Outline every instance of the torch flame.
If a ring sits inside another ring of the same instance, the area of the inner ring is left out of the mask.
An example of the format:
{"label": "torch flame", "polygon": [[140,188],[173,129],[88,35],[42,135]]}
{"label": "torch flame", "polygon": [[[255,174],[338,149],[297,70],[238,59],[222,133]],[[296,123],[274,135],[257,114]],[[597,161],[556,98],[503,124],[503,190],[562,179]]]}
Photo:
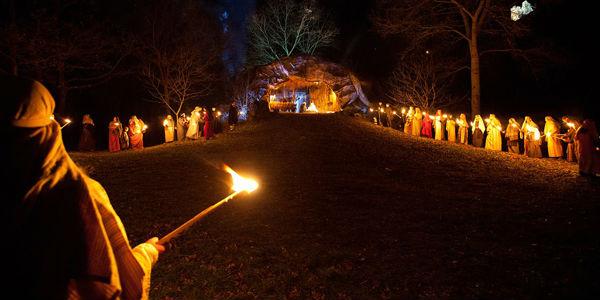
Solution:
{"label": "torch flame", "polygon": [[68,124],[69,122],[70,124],[71,120],[67,118],[68,119],[64,119],[64,122]]}
{"label": "torch flame", "polygon": [[254,180],[247,178],[242,177],[238,174],[232,169],[229,166],[225,165],[225,171],[231,175],[232,176],[233,184],[232,189],[236,192],[247,191],[248,193],[252,192],[258,188],[258,183]]}

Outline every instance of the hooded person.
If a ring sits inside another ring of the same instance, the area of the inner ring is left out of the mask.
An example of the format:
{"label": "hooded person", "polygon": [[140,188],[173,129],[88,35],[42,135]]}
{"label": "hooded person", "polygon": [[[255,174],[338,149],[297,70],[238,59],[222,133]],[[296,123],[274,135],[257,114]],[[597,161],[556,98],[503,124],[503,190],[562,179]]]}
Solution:
{"label": "hooded person", "polygon": [[114,210],[103,187],[80,170],[71,159],[64,147],[59,123],[51,119],[55,103],[47,89],[40,82],[13,77],[0,77],[0,92],[2,96],[0,114],[1,130],[6,142],[0,150],[3,178],[1,186],[5,208],[2,215],[4,240],[10,243],[2,250],[6,253],[4,267],[11,272],[3,281],[19,299],[147,299],[151,269],[163,247],[156,243],[156,237],[132,249],[120,219]]}
{"label": "hooded person", "polygon": [[447,140],[452,143],[456,143],[456,122],[452,117],[452,115],[450,115],[447,120],[446,123]]}
{"label": "hooded person", "polygon": [[188,131],[187,129],[186,137],[189,139],[197,140],[200,136],[199,132],[200,132],[199,125],[202,115],[202,110],[200,107],[196,106],[194,110],[191,112],[190,119],[188,126]]}
{"label": "hooded person", "polygon": [[421,136],[424,137],[428,138],[432,138],[432,120],[428,114],[424,112],[422,122]]}
{"label": "hooded person", "polygon": [[581,125],[578,121],[566,116],[565,115],[562,119],[565,126],[567,128],[567,132],[563,136],[564,141],[567,143],[567,155],[566,157],[568,162],[574,162],[578,160],[579,153],[578,152],[578,147],[579,143],[575,139],[575,135],[577,131]]}
{"label": "hooded person", "polygon": [[476,115],[472,124],[472,140],[473,146],[478,147],[480,148],[484,146],[483,137],[483,135],[486,129],[485,124],[483,120],[480,115]]}
{"label": "hooded person", "polygon": [[520,134],[520,127],[518,123],[515,118],[510,118],[509,123],[506,129],[505,134],[505,140],[506,138],[508,152],[511,153],[519,154],[520,152],[519,140]]}
{"label": "hooded person", "polygon": [[121,150],[121,143],[120,141],[122,134],[123,129],[118,117],[115,116],[111,122],[110,122],[108,127],[109,131],[108,146],[110,152],[117,152]]}
{"label": "hooded person", "polygon": [[95,134],[95,125],[92,119],[89,114],[84,114],[82,122],[82,129],[79,142],[79,151],[95,151],[96,140],[94,136]]}
{"label": "hooded person", "polygon": [[446,129],[445,126],[442,113],[442,110],[437,110],[434,119],[434,136],[436,140],[444,140],[444,134]]}
{"label": "hooded person", "polygon": [[421,135],[422,121],[423,115],[419,107],[415,108],[415,112],[412,119],[413,123],[412,124],[412,135],[417,137]]}
{"label": "hooded person", "polygon": [[524,145],[524,153],[529,157],[538,158],[542,158],[541,144],[540,133],[538,125],[527,115],[524,120],[523,124],[521,128],[521,134],[523,135]]}
{"label": "hooded person", "polygon": [[403,130],[405,134],[411,134],[412,132],[412,127],[414,111],[413,107],[411,106],[408,111],[406,115],[406,118]]}
{"label": "hooded person", "polygon": [[501,151],[502,149],[502,125],[500,121],[496,117],[494,114],[490,114],[489,118],[489,122],[487,128],[487,135],[485,144],[485,148],[490,150]]}
{"label": "hooded person", "polygon": [[182,141],[185,139],[188,122],[187,116],[183,112],[177,120],[177,139],[178,141]]}
{"label": "hooded person", "polygon": [[563,154],[563,150],[560,138],[560,126],[556,120],[550,116],[546,116],[545,118],[544,135],[546,139],[548,151],[548,157],[553,158],[562,158]]}
{"label": "hooded person", "polygon": [[459,127],[458,132],[458,143],[463,144],[468,144],[468,138],[469,134],[468,131],[469,125],[465,114],[460,114],[459,118],[456,123],[457,123]]}
{"label": "hooded person", "polygon": [[588,119],[583,121],[582,125],[579,128],[576,133],[575,138],[579,145],[578,147],[579,155],[578,159],[579,171],[582,176],[595,176],[596,174],[600,174],[600,151],[596,150],[596,146],[599,142],[599,136],[594,121]]}
{"label": "hooded person", "polygon": [[145,123],[134,114],[129,120],[129,132],[128,130],[130,149],[144,149],[143,140],[143,136],[145,128]]}
{"label": "hooded person", "polygon": [[169,143],[174,141],[175,136],[174,134],[175,128],[175,124],[173,119],[171,115],[167,115],[166,119],[163,122],[165,138],[165,143]]}

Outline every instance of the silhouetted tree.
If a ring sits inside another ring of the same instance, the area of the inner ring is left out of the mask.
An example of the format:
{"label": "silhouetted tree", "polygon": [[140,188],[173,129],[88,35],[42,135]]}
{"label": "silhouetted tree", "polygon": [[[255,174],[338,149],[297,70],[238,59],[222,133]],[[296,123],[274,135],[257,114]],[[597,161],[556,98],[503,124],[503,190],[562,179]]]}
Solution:
{"label": "silhouetted tree", "polygon": [[497,52],[503,52],[527,58],[527,51],[520,49],[517,44],[520,37],[524,37],[528,32],[528,27],[523,20],[516,22],[511,20],[511,7],[515,1],[499,0],[408,0],[404,1],[384,0],[378,0],[376,11],[373,15],[373,20],[378,31],[384,36],[400,34],[405,37],[408,45],[404,51],[409,52],[416,49],[421,52],[423,45],[444,41],[444,47],[455,49],[455,41],[464,41],[468,52],[471,84],[471,114],[480,114],[480,59],[487,54]]}
{"label": "silhouetted tree", "polygon": [[256,64],[265,64],[295,54],[305,54],[314,55],[316,51],[333,43],[337,32],[333,24],[312,1],[297,2],[292,0],[267,1],[266,6],[256,12],[249,25],[250,41],[250,59]]}
{"label": "silhouetted tree", "polygon": [[220,29],[214,21],[200,6],[196,1],[179,0],[166,2],[158,1],[148,7],[142,15],[141,32],[135,33],[138,44],[137,56],[142,64],[141,78],[147,87],[153,102],[159,103],[178,116],[187,101],[206,95],[210,92],[213,82],[218,78],[221,48]]}

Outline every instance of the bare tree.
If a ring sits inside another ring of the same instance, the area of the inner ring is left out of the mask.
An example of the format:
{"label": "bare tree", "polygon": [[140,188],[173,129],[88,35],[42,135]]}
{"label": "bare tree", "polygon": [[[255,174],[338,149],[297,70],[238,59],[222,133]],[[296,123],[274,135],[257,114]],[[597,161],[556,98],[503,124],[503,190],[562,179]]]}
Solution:
{"label": "bare tree", "polygon": [[[412,46],[416,46],[431,43],[436,39],[442,37],[450,46],[455,41],[465,41],[469,55],[469,64],[471,84],[471,114],[480,114],[480,58],[487,54],[497,52],[503,52],[526,57],[527,51],[519,49],[517,45],[518,38],[524,36],[528,31],[527,27],[522,20],[517,22],[512,21],[510,8],[514,1],[502,0],[409,0],[400,2],[391,0],[378,0],[378,6],[373,17],[374,22],[379,32],[384,35],[397,34],[403,34]],[[408,50],[415,49],[408,46]]]}
{"label": "bare tree", "polygon": [[148,89],[152,101],[163,105],[178,117],[186,102],[209,93],[212,83],[215,79],[214,65],[219,59],[219,38],[214,35],[220,31],[202,11],[198,4],[191,1],[174,1],[167,4],[163,3],[151,7],[149,12],[144,14],[143,29],[143,34],[138,38],[140,45],[138,56],[142,63],[142,78]]}
{"label": "bare tree", "polygon": [[[3,56],[8,57],[10,62],[10,72],[15,75],[20,72],[55,86],[57,93],[57,111],[62,110],[65,106],[67,94],[70,90],[90,88],[106,82],[117,75],[117,67],[128,53],[126,45],[121,43],[117,37],[107,34],[108,23],[100,20],[92,20],[79,11],[83,6],[87,8],[90,4],[83,1],[73,1],[66,3],[57,1],[54,10],[36,9],[23,24],[15,24],[13,19],[5,29],[8,34],[2,40],[1,44],[5,50]],[[68,14],[70,18],[63,18],[63,14]]]}
{"label": "bare tree", "polygon": [[436,64],[428,54],[424,58],[416,59],[407,59],[399,64],[386,83],[388,98],[402,105],[417,107],[430,111],[429,110],[445,107],[457,102],[460,98],[453,96],[449,91],[454,73],[453,68],[445,64]]}
{"label": "bare tree", "polygon": [[292,0],[278,0],[268,2],[265,7],[257,12],[252,18],[249,28],[251,49],[250,58],[257,64],[265,64],[295,54],[308,54],[313,55],[319,49],[331,45],[334,41],[337,31],[333,25],[313,2],[305,1],[298,3]]}

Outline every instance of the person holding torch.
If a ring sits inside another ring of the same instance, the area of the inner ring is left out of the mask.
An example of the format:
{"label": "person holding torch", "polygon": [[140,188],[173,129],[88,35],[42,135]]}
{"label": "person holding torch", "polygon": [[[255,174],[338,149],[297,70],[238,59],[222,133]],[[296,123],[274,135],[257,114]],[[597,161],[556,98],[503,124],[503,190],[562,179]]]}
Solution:
{"label": "person holding torch", "polygon": [[0,188],[3,192],[4,252],[4,267],[11,272],[2,282],[20,299],[148,299],[151,269],[164,247],[157,243],[158,239],[153,238],[135,247],[130,246],[123,224],[113,208],[103,187],[80,170],[70,157],[65,149],[59,124],[50,118],[55,106],[54,100],[47,89],[39,82],[15,77],[0,77],[0,92],[3,100],[0,104],[0,129],[7,140],[6,146],[0,147],[1,170],[4,180],[0,181]]}

